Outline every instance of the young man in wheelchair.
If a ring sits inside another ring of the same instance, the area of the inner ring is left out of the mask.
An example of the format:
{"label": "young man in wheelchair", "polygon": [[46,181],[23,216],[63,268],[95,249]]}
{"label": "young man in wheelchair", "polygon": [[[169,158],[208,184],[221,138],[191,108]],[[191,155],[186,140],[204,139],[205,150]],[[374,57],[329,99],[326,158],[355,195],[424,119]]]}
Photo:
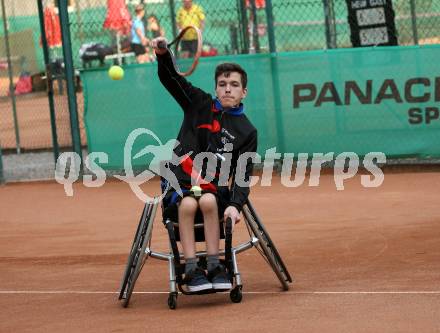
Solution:
{"label": "young man in wheelchair", "polygon": [[[251,156],[257,150],[257,131],[245,115],[242,100],[247,95],[247,74],[239,65],[231,63],[220,64],[215,70],[215,99],[208,93],[194,86],[176,72],[168,50],[155,47],[158,64],[158,74],[161,82],[183,110],[184,118],[177,139],[180,143],[174,150],[176,155],[182,157],[179,165],[170,167],[178,181],[183,193],[183,198],[174,191],[168,192],[164,200],[178,205],[179,234],[185,260],[185,281],[190,292],[198,292],[210,289],[225,290],[232,288],[226,269],[219,261],[220,234],[219,220],[230,218],[235,225],[240,219],[240,212],[249,194],[248,184],[253,168]],[[199,209],[203,218],[207,257],[207,274],[198,264],[194,234],[194,220]],[[217,158],[214,166],[198,165],[200,160],[195,157],[200,153],[210,153]],[[219,170],[226,160],[231,162],[226,173]],[[153,46],[157,46],[160,41],[167,41],[160,37],[153,40]],[[237,182],[236,178],[242,180]]]}

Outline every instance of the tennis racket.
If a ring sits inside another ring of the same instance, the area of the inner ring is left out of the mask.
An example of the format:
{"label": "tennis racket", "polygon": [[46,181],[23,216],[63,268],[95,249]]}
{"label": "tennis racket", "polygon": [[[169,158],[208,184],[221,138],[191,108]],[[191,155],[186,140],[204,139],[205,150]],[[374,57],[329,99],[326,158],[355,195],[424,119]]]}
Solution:
{"label": "tennis racket", "polygon": [[165,42],[157,44],[159,48],[167,48],[171,55],[174,67],[179,75],[184,76],[188,76],[192,74],[197,67],[202,51],[202,45],[203,43],[201,30],[194,26],[188,26],[183,29],[180,32],[174,40],[167,44]]}

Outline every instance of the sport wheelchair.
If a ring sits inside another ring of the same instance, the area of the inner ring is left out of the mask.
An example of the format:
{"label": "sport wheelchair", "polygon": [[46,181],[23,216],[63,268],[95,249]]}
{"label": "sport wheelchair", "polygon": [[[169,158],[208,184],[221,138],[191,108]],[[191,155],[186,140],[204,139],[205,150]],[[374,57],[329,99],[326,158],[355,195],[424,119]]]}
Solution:
{"label": "sport wheelchair", "polygon": [[[154,218],[160,203],[158,197],[145,204],[133,241],[121,285],[119,296],[123,307],[127,307],[133,292],[135,284],[144,264],[149,257],[169,262],[169,280],[170,292],[168,298],[168,305],[170,309],[175,309],[177,305],[178,290],[184,295],[215,293],[215,289],[201,292],[190,292],[185,289],[185,282],[183,278],[185,267],[183,254],[179,253],[177,244],[179,237],[177,218],[177,204],[164,208],[162,204],[163,223],[167,229],[170,241],[170,249],[169,253],[156,252],[151,249],[151,243]],[[225,258],[220,261],[225,266],[233,287],[230,291],[231,302],[238,303],[242,301],[242,282],[236,259],[238,254],[253,247],[257,249],[275,273],[284,291],[289,289],[288,283],[292,283],[292,279],[275,246],[249,200],[247,200],[242,212],[245,224],[250,237],[249,241],[232,247],[232,221],[228,219],[220,222],[220,236],[224,241],[225,247],[220,252],[220,256]],[[195,227],[195,242],[204,242],[203,218],[199,209],[196,216]],[[206,269],[206,252],[199,251],[195,254],[199,259],[199,265]]]}

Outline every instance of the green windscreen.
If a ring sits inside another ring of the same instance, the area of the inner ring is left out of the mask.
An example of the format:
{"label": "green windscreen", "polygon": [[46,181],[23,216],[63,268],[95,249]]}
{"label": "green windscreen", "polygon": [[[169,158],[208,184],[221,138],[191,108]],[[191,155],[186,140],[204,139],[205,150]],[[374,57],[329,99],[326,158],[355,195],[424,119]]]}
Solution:
{"label": "green windscreen", "polygon": [[[188,78],[193,84],[214,95],[214,71],[218,63],[227,62],[238,62],[248,73],[248,95],[244,101],[245,112],[258,130],[258,151],[262,156],[267,149],[274,147],[281,153],[301,153],[354,152],[362,156],[369,152],[384,152],[388,158],[407,156],[424,157],[440,157],[440,72],[437,62],[440,55],[440,45],[420,47],[386,47],[283,53],[275,55],[268,54],[203,58],[194,74]],[[183,117],[179,106],[162,86],[157,76],[157,64],[126,66],[124,80],[114,82],[108,78],[107,69],[86,70],[81,73],[85,97],[85,119],[89,152],[105,152],[109,157],[109,162],[103,167],[120,169],[124,167],[124,146],[130,133],[137,128],[145,128],[155,133],[163,144],[176,137]],[[136,139],[132,154],[151,144],[158,146],[157,140],[150,135],[143,134]],[[143,166],[153,157],[147,155],[132,161],[134,166]]]}

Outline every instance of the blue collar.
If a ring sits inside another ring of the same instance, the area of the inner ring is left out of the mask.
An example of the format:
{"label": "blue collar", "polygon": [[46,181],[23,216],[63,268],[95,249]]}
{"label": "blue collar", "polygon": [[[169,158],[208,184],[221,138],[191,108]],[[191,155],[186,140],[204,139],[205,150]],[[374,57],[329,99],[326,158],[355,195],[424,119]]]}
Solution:
{"label": "blue collar", "polygon": [[244,113],[244,106],[242,103],[238,104],[240,105],[226,110],[225,111],[217,97],[214,101],[215,106],[216,110],[227,113],[234,116],[238,116]]}

